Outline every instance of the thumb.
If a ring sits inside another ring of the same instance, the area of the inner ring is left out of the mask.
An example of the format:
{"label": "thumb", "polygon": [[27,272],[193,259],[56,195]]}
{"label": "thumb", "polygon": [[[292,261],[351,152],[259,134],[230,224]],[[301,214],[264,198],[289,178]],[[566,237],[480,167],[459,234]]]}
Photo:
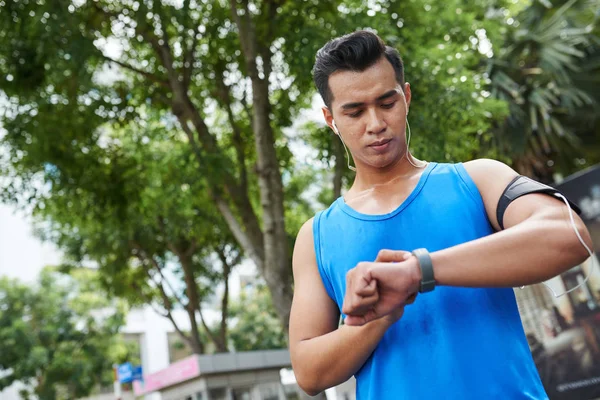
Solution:
{"label": "thumb", "polygon": [[411,256],[411,252],[400,250],[392,250],[384,249],[380,250],[375,261],[376,262],[402,262],[406,260]]}

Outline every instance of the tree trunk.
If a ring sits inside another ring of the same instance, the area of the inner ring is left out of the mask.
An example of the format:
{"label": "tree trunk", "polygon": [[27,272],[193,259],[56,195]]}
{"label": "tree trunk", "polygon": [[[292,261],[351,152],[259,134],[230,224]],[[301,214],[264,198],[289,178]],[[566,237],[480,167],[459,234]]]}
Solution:
{"label": "tree trunk", "polygon": [[[241,189],[239,182],[227,171],[220,171],[218,182],[211,178],[211,174],[203,173],[209,179],[212,195],[219,210],[223,215],[234,236],[247,255],[254,261],[269,287],[275,308],[283,325],[287,331],[292,298],[291,281],[291,260],[284,220],[283,187],[275,146],[274,132],[270,124],[270,110],[268,81],[271,70],[271,64],[269,47],[272,39],[268,34],[259,47],[247,0],[241,2],[245,12],[243,18],[237,13],[237,0],[229,0],[234,20],[237,24],[244,57],[253,92],[252,123],[258,162],[258,176],[262,213],[262,229],[250,202],[249,193]],[[208,154],[222,154],[215,137],[211,133],[188,94],[187,70],[179,71],[175,66],[166,27],[169,21],[162,21],[162,37],[158,39],[153,30],[138,28],[138,32],[151,43],[166,71],[169,86],[173,92],[172,103],[173,114],[178,118],[183,130],[187,133],[196,157],[203,167],[210,168],[203,159],[202,151]],[[261,78],[257,63],[258,54],[262,58],[264,74]],[[272,14],[276,10],[270,6],[269,10]],[[235,213],[230,204],[235,206]]]}
{"label": "tree trunk", "polygon": [[239,16],[236,0],[230,0],[231,11],[238,28],[242,50],[246,64],[247,71],[252,83],[252,96],[253,100],[252,117],[252,124],[257,155],[258,175],[262,213],[264,249],[264,265],[262,272],[270,291],[274,306],[284,327],[287,331],[292,298],[291,281],[291,262],[284,218],[283,186],[275,146],[274,132],[270,123],[270,112],[268,74],[271,69],[271,59],[268,51],[269,43],[263,43],[261,55],[264,73],[262,77],[257,65],[258,47],[257,38],[250,11],[246,2],[243,17]]}
{"label": "tree trunk", "polygon": [[184,254],[176,250],[176,254],[180,261],[184,274],[184,278],[186,286],[186,291],[188,299],[188,303],[185,307],[186,311],[187,311],[191,326],[191,330],[190,334],[192,341],[192,350],[197,354],[202,354],[199,352],[203,347],[200,339],[199,328],[196,318],[196,311],[200,308],[200,303],[197,284],[195,280],[193,269],[193,265],[190,254]]}
{"label": "tree trunk", "polygon": [[261,202],[263,214],[265,261],[263,274],[272,295],[274,304],[283,325],[287,329],[291,304],[290,276],[291,272],[289,250],[284,218],[283,189],[281,176],[275,150],[273,130],[270,125],[269,116],[268,89],[267,81],[257,77],[253,81],[253,102],[254,106],[253,125],[258,158],[258,173]]}
{"label": "tree trunk", "polygon": [[224,348],[228,349],[227,342],[227,337],[228,329],[227,323],[229,316],[229,280],[231,269],[231,267],[224,254],[221,252],[219,255],[221,259],[223,265],[223,269],[224,291],[221,303],[221,315],[220,340],[222,343]]}

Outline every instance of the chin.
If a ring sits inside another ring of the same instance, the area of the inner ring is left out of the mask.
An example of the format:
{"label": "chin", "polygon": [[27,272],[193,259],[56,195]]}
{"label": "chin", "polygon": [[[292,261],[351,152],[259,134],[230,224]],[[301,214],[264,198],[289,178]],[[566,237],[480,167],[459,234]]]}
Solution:
{"label": "chin", "polygon": [[371,160],[367,163],[370,167],[378,169],[388,169],[396,165],[401,159],[401,155],[399,154],[391,155],[391,154],[384,157],[378,157],[378,159]]}

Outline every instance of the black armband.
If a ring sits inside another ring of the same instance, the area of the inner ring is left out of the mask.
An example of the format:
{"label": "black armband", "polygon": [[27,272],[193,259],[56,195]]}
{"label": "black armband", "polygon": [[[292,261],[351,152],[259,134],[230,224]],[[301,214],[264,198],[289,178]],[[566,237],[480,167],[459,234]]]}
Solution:
{"label": "black armband", "polygon": [[[497,220],[501,229],[504,229],[503,220],[504,213],[511,202],[524,195],[535,193],[547,194],[557,198],[562,201],[562,199],[556,195],[560,194],[566,198],[566,197],[556,189],[550,186],[538,182],[524,176],[519,175],[510,182],[501,196],[497,206]],[[579,207],[567,199],[570,206],[577,214],[581,213]]]}

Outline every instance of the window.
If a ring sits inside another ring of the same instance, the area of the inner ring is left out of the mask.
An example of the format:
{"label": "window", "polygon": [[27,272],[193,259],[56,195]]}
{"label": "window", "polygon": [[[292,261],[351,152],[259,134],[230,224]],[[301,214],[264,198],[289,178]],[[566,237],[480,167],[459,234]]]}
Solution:
{"label": "window", "polygon": [[237,389],[233,389],[233,400],[251,400],[251,388],[235,388]]}
{"label": "window", "polygon": [[226,388],[214,388],[209,390],[209,396],[210,400],[227,400],[227,397]]}
{"label": "window", "polygon": [[278,400],[279,398],[277,387],[272,385],[265,385],[261,387],[260,392],[261,400]]}

